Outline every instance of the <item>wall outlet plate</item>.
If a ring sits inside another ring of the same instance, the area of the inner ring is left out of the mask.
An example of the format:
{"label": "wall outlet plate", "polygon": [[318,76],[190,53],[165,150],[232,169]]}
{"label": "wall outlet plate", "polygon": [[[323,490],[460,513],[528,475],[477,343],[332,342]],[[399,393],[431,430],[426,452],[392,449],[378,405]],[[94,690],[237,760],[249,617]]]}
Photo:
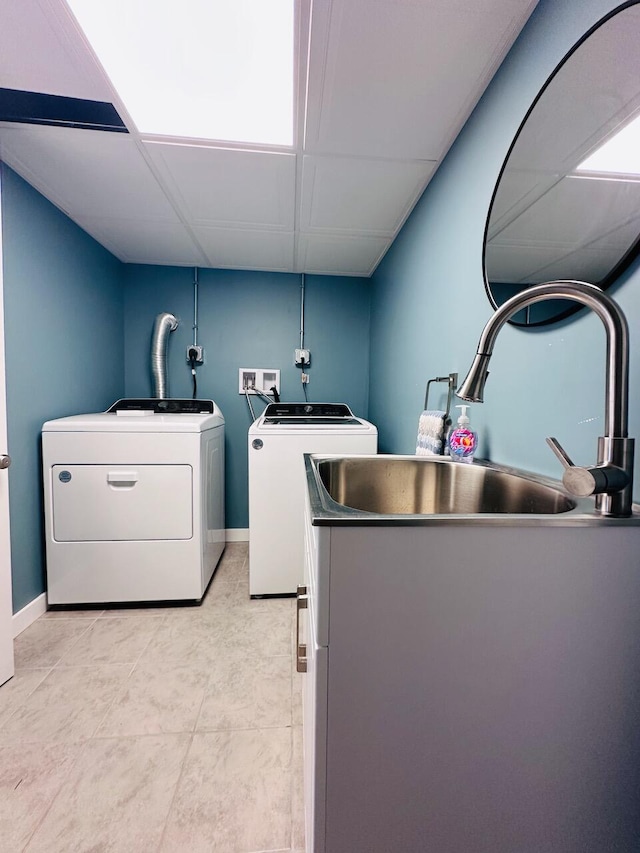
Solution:
{"label": "wall outlet plate", "polygon": [[295,349],[294,354],[294,363],[295,365],[304,367],[310,365],[310,351],[307,349]]}
{"label": "wall outlet plate", "polygon": [[247,393],[252,394],[257,394],[256,389],[268,395],[272,395],[271,388],[275,385],[277,392],[280,393],[280,369],[262,368],[239,368],[239,384],[238,393],[244,395]]}
{"label": "wall outlet plate", "polygon": [[192,350],[196,350],[197,355],[195,360],[196,364],[204,364],[204,350],[202,346],[194,345],[192,344],[187,347],[186,352],[186,360],[189,365],[191,361],[190,355]]}

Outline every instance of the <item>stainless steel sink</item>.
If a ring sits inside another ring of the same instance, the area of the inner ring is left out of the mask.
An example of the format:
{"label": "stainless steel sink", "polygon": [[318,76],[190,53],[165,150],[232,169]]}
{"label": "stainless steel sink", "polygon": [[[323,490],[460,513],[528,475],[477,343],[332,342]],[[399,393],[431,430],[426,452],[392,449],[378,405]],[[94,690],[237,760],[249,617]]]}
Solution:
{"label": "stainless steel sink", "polygon": [[408,514],[465,514],[492,513],[528,514],[554,514],[567,512],[575,508],[576,503],[562,490],[505,470],[476,463],[471,464],[455,463],[445,458],[405,457],[378,455],[335,458],[319,461],[317,470],[321,481],[331,498],[340,505],[367,512],[387,515]]}

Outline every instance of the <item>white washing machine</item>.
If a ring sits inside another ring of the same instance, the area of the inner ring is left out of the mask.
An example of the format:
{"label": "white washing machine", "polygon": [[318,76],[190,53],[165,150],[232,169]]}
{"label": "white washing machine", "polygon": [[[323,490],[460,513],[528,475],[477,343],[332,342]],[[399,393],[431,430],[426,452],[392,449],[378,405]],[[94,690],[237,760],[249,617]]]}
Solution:
{"label": "white washing machine", "polygon": [[118,401],[105,413],[72,416],[45,422],[42,435],[48,603],[52,605],[127,602],[196,601],[202,598],[225,546],[224,499],[224,419],[215,402],[204,400],[139,399]]}
{"label": "white washing machine", "polygon": [[340,403],[274,403],[268,405],[264,412],[250,427],[248,438],[249,470],[249,548],[250,596],[293,595],[298,585],[303,583],[304,559],[304,515],[306,486],[303,453],[341,454],[375,454],[377,450],[377,429],[373,424],[354,416],[347,405]]}

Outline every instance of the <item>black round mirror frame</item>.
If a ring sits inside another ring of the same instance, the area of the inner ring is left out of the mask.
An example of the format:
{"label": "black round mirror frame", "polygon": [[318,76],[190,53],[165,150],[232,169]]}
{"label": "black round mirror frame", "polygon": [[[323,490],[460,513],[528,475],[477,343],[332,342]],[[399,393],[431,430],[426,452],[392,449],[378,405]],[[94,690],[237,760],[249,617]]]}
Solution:
{"label": "black round mirror frame", "polygon": [[[494,296],[487,271],[487,249],[491,218],[502,180],[513,152],[529,119],[560,71],[574,55],[590,38],[597,31],[610,20],[625,10],[640,4],[640,0],[628,0],[619,5],[590,28],[567,53],[551,73],[528,110],[521,123],[509,148],[500,171],[492,196],[485,225],[482,258],[483,274],[485,290],[490,303],[496,310],[507,298],[498,301]],[[565,301],[562,307],[554,311],[552,305],[548,303],[551,313],[544,318],[524,321],[513,319],[508,322],[512,325],[523,328],[531,328],[545,326],[562,321],[585,309],[576,303],[571,304]],[[630,247],[608,273],[599,280],[590,283],[595,284],[603,290],[607,290],[631,264],[640,252],[640,233]],[[500,287],[500,283],[494,283],[493,288]]]}

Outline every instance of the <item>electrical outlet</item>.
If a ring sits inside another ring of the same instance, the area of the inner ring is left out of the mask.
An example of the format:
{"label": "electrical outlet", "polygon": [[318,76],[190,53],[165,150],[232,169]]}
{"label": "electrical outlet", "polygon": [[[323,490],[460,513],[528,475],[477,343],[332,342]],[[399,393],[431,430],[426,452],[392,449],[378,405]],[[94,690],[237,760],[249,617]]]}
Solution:
{"label": "electrical outlet", "polygon": [[307,349],[295,349],[294,356],[294,365],[302,367],[310,365],[310,351]]}
{"label": "electrical outlet", "polygon": [[309,374],[302,372],[301,376],[301,380],[303,384],[308,384],[309,382]]}
{"label": "electrical outlet", "polygon": [[186,348],[186,357],[187,363],[191,364],[191,358],[192,352],[194,349],[196,353],[195,362],[197,364],[204,364],[204,351],[203,346],[191,345]]}

